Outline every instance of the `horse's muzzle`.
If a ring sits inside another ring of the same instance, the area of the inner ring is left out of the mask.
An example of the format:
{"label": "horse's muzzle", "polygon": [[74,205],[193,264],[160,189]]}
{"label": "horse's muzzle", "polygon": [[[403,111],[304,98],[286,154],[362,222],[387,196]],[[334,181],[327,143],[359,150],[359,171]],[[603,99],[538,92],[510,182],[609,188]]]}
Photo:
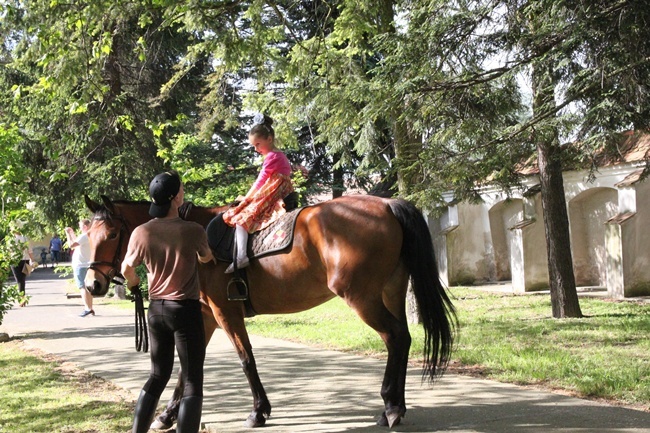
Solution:
{"label": "horse's muzzle", "polygon": [[109,285],[108,283],[102,284],[103,283],[97,280],[94,280],[92,284],[93,285],[87,285],[86,288],[91,294],[92,296],[96,297],[100,297],[105,296],[108,291],[108,287]]}
{"label": "horse's muzzle", "polygon": [[108,291],[110,284],[109,276],[95,268],[91,266],[88,271],[86,275],[85,284],[86,289],[94,296],[98,297],[105,296]]}

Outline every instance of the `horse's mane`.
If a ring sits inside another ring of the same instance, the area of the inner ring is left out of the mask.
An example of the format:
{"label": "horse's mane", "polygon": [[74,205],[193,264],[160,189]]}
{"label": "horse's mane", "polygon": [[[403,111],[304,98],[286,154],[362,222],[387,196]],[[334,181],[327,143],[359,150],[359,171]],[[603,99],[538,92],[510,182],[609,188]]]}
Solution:
{"label": "horse's mane", "polygon": [[[94,213],[93,218],[94,220],[109,221],[113,219],[114,215],[106,205],[101,204]],[[140,206],[144,206],[148,207],[151,203],[149,201],[143,200],[136,201],[120,199],[121,200],[112,200],[111,203],[115,205]],[[184,212],[192,208],[198,210],[208,210],[223,207],[223,205],[209,206],[200,206],[196,205],[192,202],[185,202],[183,206],[178,210],[185,208]],[[190,205],[188,207],[184,206]]]}
{"label": "horse's mane", "polygon": [[148,201],[144,200],[134,201],[130,200],[126,200],[120,199],[122,200],[112,200],[112,203],[117,204],[126,204],[131,205],[136,204],[143,205],[147,205],[152,204]]}
{"label": "horse's mane", "polygon": [[93,220],[97,220],[102,221],[112,220],[112,212],[105,207],[106,206],[101,206],[100,208],[95,211],[93,216]]}
{"label": "horse's mane", "polygon": [[[121,200],[112,200],[112,203],[116,204],[135,205],[150,205],[151,203],[150,201],[142,200],[137,201],[127,200],[119,199]],[[194,207],[200,209],[212,209],[218,207],[222,207],[231,204],[221,204],[206,206],[197,205],[192,202],[184,202],[189,203]]]}
{"label": "horse's mane", "polygon": [[[94,213],[93,218],[95,220],[112,220],[113,216],[113,212],[109,209],[103,204],[101,204]],[[110,202],[117,205],[123,204],[121,205],[150,205],[150,202],[142,200],[137,201],[123,200],[114,200]]]}

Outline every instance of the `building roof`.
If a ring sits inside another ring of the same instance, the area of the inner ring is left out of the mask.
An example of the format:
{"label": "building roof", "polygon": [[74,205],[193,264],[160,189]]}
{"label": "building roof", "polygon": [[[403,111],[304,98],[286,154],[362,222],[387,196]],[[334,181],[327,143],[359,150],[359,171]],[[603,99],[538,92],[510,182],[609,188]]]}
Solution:
{"label": "building roof", "polygon": [[[596,152],[593,160],[596,167],[609,167],[618,165],[645,161],[650,159],[650,133],[643,131],[627,131],[619,134],[620,138],[619,144],[615,146],[604,147],[600,150]],[[537,162],[537,156],[535,155],[521,165],[517,172],[525,176],[531,175],[539,173]],[[573,147],[572,144],[568,144],[567,148]]]}
{"label": "building roof", "polygon": [[625,163],[640,162],[650,158],[650,134],[646,132],[636,131],[628,131],[621,134],[621,142],[617,147],[617,151],[615,154],[603,152],[596,157],[597,166],[601,167],[617,165]]}

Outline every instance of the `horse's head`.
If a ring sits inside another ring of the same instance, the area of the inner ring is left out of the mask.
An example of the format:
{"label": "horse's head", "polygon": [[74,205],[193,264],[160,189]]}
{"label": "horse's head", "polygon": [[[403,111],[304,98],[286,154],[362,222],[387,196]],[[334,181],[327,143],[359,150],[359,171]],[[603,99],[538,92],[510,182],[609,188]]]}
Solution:
{"label": "horse's head", "polygon": [[105,196],[101,196],[103,204],[96,203],[87,196],[85,198],[86,204],[93,214],[91,226],[87,233],[91,247],[90,264],[85,281],[85,286],[93,296],[104,296],[107,292],[110,284],[116,276],[120,275],[121,264],[126,252],[130,235],[135,225],[130,225],[125,214],[121,211],[120,207]]}

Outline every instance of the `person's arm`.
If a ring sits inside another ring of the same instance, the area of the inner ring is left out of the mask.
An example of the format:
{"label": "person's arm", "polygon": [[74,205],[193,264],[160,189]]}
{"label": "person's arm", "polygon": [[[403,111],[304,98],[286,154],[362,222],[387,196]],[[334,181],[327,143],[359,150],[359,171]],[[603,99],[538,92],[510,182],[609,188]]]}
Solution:
{"label": "person's arm", "polygon": [[198,259],[200,263],[206,263],[212,261],[216,261],[211,250],[209,250],[203,255],[202,256],[200,252],[197,253]]}
{"label": "person's arm", "polygon": [[64,230],[66,234],[67,240],[68,245],[70,249],[74,249],[75,248],[79,245],[76,241],[77,237],[74,231],[71,227],[66,227]]}
{"label": "person's arm", "polygon": [[139,254],[136,252],[140,249],[137,247],[140,231],[138,226],[133,232],[129,240],[129,243],[127,247],[127,251],[122,263],[121,271],[122,275],[125,279],[125,284],[129,290],[133,291],[140,283],[140,279],[137,274],[135,269],[142,261]]}
{"label": "person's arm", "polygon": [[212,251],[208,244],[207,238],[207,234],[201,226],[198,231],[199,233],[199,244],[197,252],[197,256],[200,263],[206,263],[213,260],[216,264],[216,259],[213,255]]}
{"label": "person's arm", "polygon": [[[248,199],[253,196],[255,192],[258,188],[257,187],[258,182],[256,181],[251,187],[245,196],[241,197],[241,200],[242,202]],[[259,181],[259,176],[258,179]]]}
{"label": "person's arm", "polygon": [[252,186],[247,196],[251,195],[255,191],[261,187],[269,178],[275,170],[277,166],[277,153],[269,153],[265,158],[260,172],[256,180]]}
{"label": "person's arm", "polygon": [[140,283],[140,279],[137,274],[135,268],[131,266],[125,262],[123,262],[121,272],[125,279],[125,283],[128,289],[132,291],[137,287],[138,287]]}

